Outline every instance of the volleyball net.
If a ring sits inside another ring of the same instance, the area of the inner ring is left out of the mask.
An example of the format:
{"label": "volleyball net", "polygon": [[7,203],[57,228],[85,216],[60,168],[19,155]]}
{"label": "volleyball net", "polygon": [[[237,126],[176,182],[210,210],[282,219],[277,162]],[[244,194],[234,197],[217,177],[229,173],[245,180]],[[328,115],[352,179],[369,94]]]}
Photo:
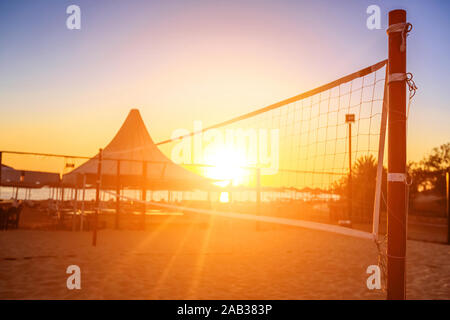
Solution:
{"label": "volleyball net", "polygon": [[[376,237],[381,205],[381,189],[385,187],[383,165],[387,110],[385,100],[386,78],[386,61],[382,61],[317,88],[258,110],[206,128],[198,128],[192,132],[175,131],[172,138],[158,143],[177,163],[203,175],[216,180],[216,184],[224,186],[230,202],[241,202],[251,200],[261,202],[259,213],[265,216],[294,219],[309,220],[334,225],[346,221],[351,224],[371,224],[371,237]],[[273,203],[279,203],[281,211],[274,209]],[[329,229],[342,231],[339,227]],[[201,163],[204,167],[194,165]]]}
{"label": "volleyball net", "polygon": [[[139,154],[140,150],[127,150],[105,153],[102,159],[65,155],[38,154],[4,151],[2,163],[12,165],[17,171],[28,170],[57,171],[62,181],[47,181],[48,177],[42,178],[45,191],[40,191],[40,198],[58,198],[62,200],[96,200],[95,188],[99,179],[100,202],[117,200],[184,212],[219,215],[226,217],[305,227],[372,239],[377,236],[383,173],[383,161],[386,120],[385,90],[386,86],[386,60],[385,60],[312,90],[249,113],[206,128],[197,123],[192,133],[177,129],[170,139],[156,143],[171,162],[158,162]],[[39,189],[39,184],[14,189],[14,184],[2,175],[2,195],[27,198],[26,189]],[[74,169],[88,166],[87,177],[78,176],[72,181],[65,179]],[[195,184],[177,180],[178,175],[186,175]],[[136,152],[140,155],[140,160],[126,158]],[[102,169],[98,180],[97,164],[100,159]],[[30,174],[12,179],[26,180]],[[338,226],[344,222],[352,228]],[[366,226],[356,231],[358,224]],[[85,188],[91,191],[78,191]]]}

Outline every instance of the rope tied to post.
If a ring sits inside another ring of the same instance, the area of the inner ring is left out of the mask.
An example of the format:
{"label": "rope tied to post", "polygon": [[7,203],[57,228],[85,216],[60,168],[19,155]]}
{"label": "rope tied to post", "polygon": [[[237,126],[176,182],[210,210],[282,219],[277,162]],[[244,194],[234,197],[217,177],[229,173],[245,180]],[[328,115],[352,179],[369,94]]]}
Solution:
{"label": "rope tied to post", "polygon": [[408,118],[412,99],[416,93],[416,92],[418,88],[415,83],[413,79],[413,74],[410,72],[406,73],[395,73],[389,74],[388,80],[388,84],[391,84],[392,82],[401,81],[406,81],[407,87],[408,85],[409,94],[409,98],[407,112],[407,118]]}
{"label": "rope tied to post", "polygon": [[412,24],[408,22],[403,22],[405,23],[399,23],[391,25],[386,31],[389,36],[390,33],[397,32],[401,32],[402,40],[401,46],[400,47],[400,51],[403,52],[406,50],[406,38],[413,28]]}
{"label": "rope tied to post", "polygon": [[[409,117],[409,114],[411,102],[418,88],[414,82],[412,73],[408,72],[409,73],[395,73],[389,74],[388,80],[388,84],[395,81],[405,81],[408,86],[409,92],[409,98],[407,110],[406,119]],[[400,51],[403,52],[406,50],[406,39],[409,34],[413,28],[412,24],[408,22],[404,22],[400,23],[397,23],[390,26],[386,31],[388,35],[395,32],[400,32],[402,37],[402,42],[400,47]]]}
{"label": "rope tied to post", "polygon": [[413,74],[410,72],[406,73],[397,73],[389,74],[388,85],[392,82],[399,81],[406,81],[406,83],[410,92],[410,99],[414,96],[418,88],[415,83],[413,79]]}

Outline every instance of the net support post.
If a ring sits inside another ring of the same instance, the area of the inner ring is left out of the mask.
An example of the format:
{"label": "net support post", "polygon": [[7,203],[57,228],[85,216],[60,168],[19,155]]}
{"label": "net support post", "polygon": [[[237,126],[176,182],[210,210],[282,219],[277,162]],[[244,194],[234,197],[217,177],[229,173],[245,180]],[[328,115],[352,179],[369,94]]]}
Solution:
{"label": "net support post", "polygon": [[[261,215],[261,207],[262,209],[261,202],[261,170],[262,169],[258,168],[256,170],[256,215],[259,216]],[[261,226],[260,227],[260,222],[258,219],[256,222],[256,230],[260,230]]]}
{"label": "net support post", "polygon": [[1,198],[1,194],[2,178],[2,153],[0,150],[0,196]]}
{"label": "net support post", "polygon": [[86,174],[83,174],[82,191],[82,198],[81,209],[80,226],[80,231],[84,231],[83,227],[85,212],[85,200],[86,182]]}
{"label": "net support post", "polygon": [[120,160],[117,160],[116,166],[117,164],[116,179],[116,206],[115,225],[115,229],[118,230],[119,228],[119,224],[120,204],[120,179],[120,168],[121,164]]}
{"label": "net support post", "polygon": [[61,208],[65,207],[64,206],[65,194],[65,188],[63,182],[61,182]]}
{"label": "net support post", "polygon": [[93,229],[93,236],[92,245],[96,247],[97,241],[97,235],[98,221],[98,217],[100,209],[100,190],[101,186],[102,164],[102,149],[99,149],[98,164],[97,170],[96,191],[96,209],[94,214]]}
{"label": "net support post", "polygon": [[75,180],[75,190],[73,207],[72,224],[72,231],[76,231],[76,222],[78,219],[77,220],[78,204],[78,184],[80,176],[80,174],[77,174]]}
{"label": "net support post", "polygon": [[147,162],[145,161],[143,161],[142,166],[143,164],[142,173],[143,171],[142,178],[142,190],[141,194],[142,206],[142,230],[145,230],[146,218],[146,195],[147,191],[146,187],[147,177]]}
{"label": "net support post", "polygon": [[450,245],[450,171],[447,171],[446,174],[446,200],[447,218],[447,244]]}
{"label": "net support post", "polygon": [[[406,287],[405,264],[407,231],[406,180],[395,178],[400,176],[404,177],[406,172],[406,81],[395,81],[389,83],[388,90],[388,162],[387,227],[388,242],[387,247],[387,300],[404,300],[406,296]],[[406,73],[406,38],[402,32],[388,32],[388,66],[389,74]],[[406,23],[406,10],[394,10],[389,12],[389,27]]]}

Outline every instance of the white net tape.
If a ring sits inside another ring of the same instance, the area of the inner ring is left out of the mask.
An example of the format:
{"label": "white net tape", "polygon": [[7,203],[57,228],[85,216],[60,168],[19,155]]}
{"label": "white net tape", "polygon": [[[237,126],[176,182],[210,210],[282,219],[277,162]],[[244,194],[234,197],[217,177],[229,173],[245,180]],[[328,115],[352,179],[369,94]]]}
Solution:
{"label": "white net tape", "polygon": [[322,231],[326,231],[338,234],[365,239],[374,240],[374,235],[371,233],[339,226],[301,220],[266,216],[262,216],[232,212],[227,212],[194,208],[150,201],[139,200],[128,196],[122,195],[109,191],[101,191],[103,192],[120,198],[138,203],[151,205],[161,207],[159,208],[172,209],[195,213],[212,215],[231,218],[240,219],[285,225],[313,229]]}

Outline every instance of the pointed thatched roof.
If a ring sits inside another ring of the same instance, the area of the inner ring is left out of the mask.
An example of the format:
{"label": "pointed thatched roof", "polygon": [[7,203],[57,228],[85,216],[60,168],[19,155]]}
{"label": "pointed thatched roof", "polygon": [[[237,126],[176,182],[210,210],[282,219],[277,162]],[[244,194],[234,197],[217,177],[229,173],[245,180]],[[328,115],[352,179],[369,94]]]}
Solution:
{"label": "pointed thatched roof", "polygon": [[[120,182],[123,187],[136,188],[140,188],[145,184],[146,189],[175,190],[185,190],[203,187],[209,185],[209,181],[202,177],[175,164],[160,151],[151,138],[137,109],[132,109],[122,126],[110,143],[103,149],[102,174],[102,188],[108,188],[115,189],[117,184],[117,167],[118,161],[115,159],[120,159]],[[63,183],[66,185],[76,185],[80,186],[83,180],[83,175],[86,175],[86,181],[88,185],[95,185],[98,163],[98,155],[83,164],[69,173],[63,176]],[[143,161],[147,162],[146,166],[147,174],[145,180],[143,174]]]}

